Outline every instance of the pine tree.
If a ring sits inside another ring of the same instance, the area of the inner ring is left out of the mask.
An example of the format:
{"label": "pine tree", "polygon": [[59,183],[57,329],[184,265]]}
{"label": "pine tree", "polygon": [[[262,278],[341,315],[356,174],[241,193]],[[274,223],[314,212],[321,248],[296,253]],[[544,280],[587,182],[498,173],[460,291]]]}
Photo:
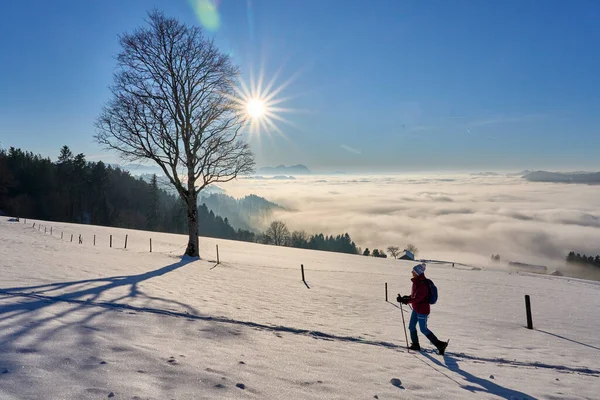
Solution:
{"label": "pine tree", "polygon": [[154,231],[158,230],[160,226],[159,205],[159,191],[156,174],[153,174],[152,176],[148,193],[148,209],[146,214],[146,218],[148,229]]}

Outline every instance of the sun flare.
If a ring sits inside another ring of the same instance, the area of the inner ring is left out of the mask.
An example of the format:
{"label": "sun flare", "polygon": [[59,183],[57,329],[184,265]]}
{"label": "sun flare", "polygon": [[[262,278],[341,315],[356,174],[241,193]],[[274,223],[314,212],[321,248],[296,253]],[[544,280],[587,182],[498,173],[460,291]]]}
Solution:
{"label": "sun flare", "polygon": [[263,134],[269,136],[274,132],[287,139],[287,137],[278,126],[277,122],[293,125],[292,123],[282,116],[282,114],[296,111],[296,110],[280,107],[281,103],[286,102],[291,97],[280,97],[282,92],[296,77],[292,77],[279,85],[274,85],[280,71],[277,71],[270,81],[267,82],[264,77],[264,71],[261,69],[257,79],[251,73],[249,83],[240,78],[239,85],[235,88],[236,92],[232,99],[236,104],[240,112],[246,116],[245,128],[251,137],[259,140]]}
{"label": "sun flare", "polygon": [[266,110],[264,101],[261,100],[256,98],[253,98],[248,101],[246,105],[246,110],[249,116],[254,119],[258,119],[264,116]]}

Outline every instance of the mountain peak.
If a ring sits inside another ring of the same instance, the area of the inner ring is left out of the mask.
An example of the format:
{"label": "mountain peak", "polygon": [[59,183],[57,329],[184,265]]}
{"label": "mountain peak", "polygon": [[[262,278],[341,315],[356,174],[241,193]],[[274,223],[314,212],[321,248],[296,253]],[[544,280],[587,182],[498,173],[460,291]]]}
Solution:
{"label": "mountain peak", "polygon": [[279,165],[275,167],[262,167],[257,170],[257,174],[274,175],[305,175],[313,173],[306,166],[301,164],[289,166]]}

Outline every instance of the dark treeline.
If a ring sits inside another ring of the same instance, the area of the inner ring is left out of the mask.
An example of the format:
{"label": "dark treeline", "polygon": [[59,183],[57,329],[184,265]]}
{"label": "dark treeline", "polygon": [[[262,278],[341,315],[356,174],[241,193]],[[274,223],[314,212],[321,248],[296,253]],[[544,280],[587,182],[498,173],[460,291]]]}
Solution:
{"label": "dark treeline", "polygon": [[[87,162],[83,154],[73,155],[68,146],[62,146],[57,162],[53,162],[48,158],[18,149],[0,150],[0,210],[6,214],[21,217],[57,221],[176,233],[187,233],[186,207],[181,199],[160,188],[154,175],[150,182],[134,178],[128,172],[101,162]],[[233,229],[228,221],[210,212],[204,205],[199,208],[198,219],[201,235],[229,239],[254,240],[254,233]]]}
{"label": "dark treeline", "polygon": [[587,256],[584,254],[582,255],[578,253],[571,251],[566,258],[567,262],[574,263],[594,265],[595,266],[600,267],[600,255],[596,255],[595,257],[591,256]]}
{"label": "dark treeline", "polygon": [[321,233],[310,235],[304,231],[298,231],[290,232],[284,222],[274,220],[264,234],[258,235],[257,240],[260,243],[308,249],[337,252],[353,254],[359,254],[357,246],[351,239],[348,233],[335,236],[326,236]]}
{"label": "dark treeline", "polygon": [[[102,162],[87,162],[84,154],[74,155],[67,146],[63,146],[57,161],[14,148],[7,150],[0,149],[0,213],[17,217],[155,231],[187,234],[186,206],[180,198],[160,188],[155,175],[148,181],[131,176],[129,172]],[[296,231],[291,234],[283,223],[274,222],[265,233],[257,234],[249,230],[233,228],[228,219],[215,214],[205,203],[198,208],[199,235],[224,239],[239,240],[309,249],[358,254],[358,249],[348,234],[329,236],[321,234],[308,235],[305,231]]]}

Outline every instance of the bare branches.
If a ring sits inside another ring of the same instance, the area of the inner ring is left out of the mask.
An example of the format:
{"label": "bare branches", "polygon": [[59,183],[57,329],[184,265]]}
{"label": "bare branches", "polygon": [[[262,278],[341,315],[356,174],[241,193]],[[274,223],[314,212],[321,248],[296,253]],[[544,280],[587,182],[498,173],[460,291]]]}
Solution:
{"label": "bare branches", "polygon": [[[235,78],[238,71],[227,56],[220,53],[213,42],[204,38],[199,28],[185,25],[158,12],[149,14],[149,26],[123,35],[118,39],[123,49],[117,58],[117,69],[111,89],[113,96],[98,118],[96,140],[107,148],[117,151],[125,159],[151,159],[156,162],[181,194],[194,189],[182,183],[191,179],[199,191],[211,183],[227,181],[254,170],[253,156],[248,146],[239,139],[239,130],[243,122],[233,99]],[[185,167],[187,178],[179,177],[179,167]]]}
{"label": "bare branches", "polygon": [[111,88],[112,98],[105,106],[96,122],[96,140],[105,147],[119,153],[122,158],[132,160],[151,159],[159,166],[184,200],[195,208],[197,193],[211,183],[226,182],[254,170],[254,158],[249,146],[240,139],[239,131],[244,121],[233,98],[238,70],[227,55],[221,54],[213,42],[204,37],[200,28],[186,25],[174,19],[166,18],[161,12],[149,13],[148,26],[120,36],[119,40],[122,50],[117,57],[117,68]]}

